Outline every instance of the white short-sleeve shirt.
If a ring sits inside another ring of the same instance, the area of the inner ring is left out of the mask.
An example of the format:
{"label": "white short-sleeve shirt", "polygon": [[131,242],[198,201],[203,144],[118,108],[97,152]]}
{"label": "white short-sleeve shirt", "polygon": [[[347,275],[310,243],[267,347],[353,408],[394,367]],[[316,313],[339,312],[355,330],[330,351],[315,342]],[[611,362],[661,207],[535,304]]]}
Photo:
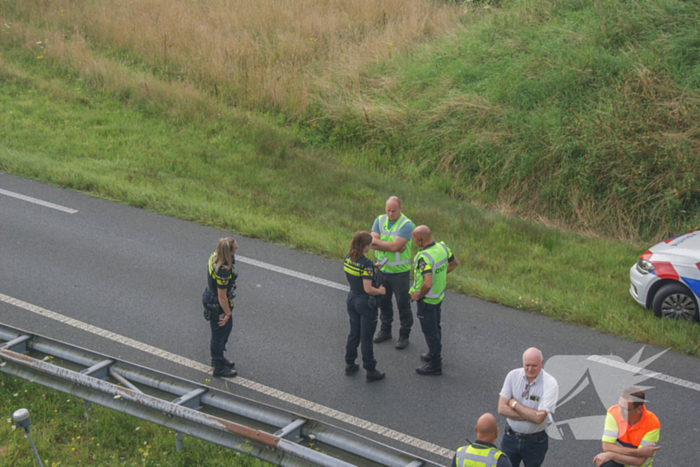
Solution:
{"label": "white short-sleeve shirt", "polygon": [[507,423],[513,431],[524,434],[534,433],[545,430],[547,426],[551,421],[551,414],[555,412],[559,390],[557,381],[543,369],[535,380],[529,385],[523,368],[519,368],[508,373],[501,391],[499,395],[509,400],[515,398],[518,403],[535,410],[549,412],[542,424],[535,424],[531,422],[507,419]]}

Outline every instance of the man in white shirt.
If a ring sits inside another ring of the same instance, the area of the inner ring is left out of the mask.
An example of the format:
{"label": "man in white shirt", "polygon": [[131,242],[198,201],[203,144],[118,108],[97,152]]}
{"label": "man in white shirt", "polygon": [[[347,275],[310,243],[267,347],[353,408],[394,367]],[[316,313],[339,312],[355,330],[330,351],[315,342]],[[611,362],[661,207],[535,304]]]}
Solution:
{"label": "man in white shirt", "polygon": [[558,398],[558,382],[543,369],[544,361],[541,351],[533,347],[526,350],[523,355],[523,367],[511,371],[507,376],[499,396],[498,413],[508,418],[501,445],[501,449],[509,458],[514,467],[518,467],[522,461],[525,467],[541,467],[548,448],[548,439],[546,427],[551,416],[549,414],[554,413]]}

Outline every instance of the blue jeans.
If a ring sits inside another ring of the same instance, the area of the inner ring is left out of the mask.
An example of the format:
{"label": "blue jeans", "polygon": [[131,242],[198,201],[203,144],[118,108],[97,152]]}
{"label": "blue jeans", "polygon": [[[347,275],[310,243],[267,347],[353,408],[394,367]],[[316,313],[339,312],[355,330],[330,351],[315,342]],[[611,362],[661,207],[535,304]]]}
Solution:
{"label": "blue jeans", "polygon": [[396,297],[398,311],[400,322],[399,337],[408,338],[413,324],[413,315],[410,302],[410,272],[387,274],[379,271],[378,276],[380,284],[385,286],[386,292],[385,296],[379,297],[380,305],[381,329],[390,333],[393,320],[392,294]]}
{"label": "blue jeans", "polygon": [[506,429],[501,442],[501,451],[506,454],[514,467],[519,467],[521,459],[525,467],[540,467],[544,460],[548,447],[548,436],[546,431],[542,431],[533,438],[529,438],[521,439],[512,434]]}
{"label": "blue jeans", "polygon": [[378,311],[369,307],[367,303],[370,295],[360,295],[350,291],[347,297],[347,310],[350,320],[350,332],[347,339],[345,360],[347,364],[353,364],[358,356],[358,346],[361,345],[363,368],[368,371],[374,370],[377,362],[373,354],[373,337],[378,321]]}
{"label": "blue jeans", "polygon": [[219,315],[212,314],[211,320],[209,321],[210,325],[211,333],[210,351],[213,365],[215,369],[219,369],[223,367],[225,362],[224,353],[232,328],[232,317],[228,319],[225,325],[219,326],[218,319],[223,314],[223,310]]}
{"label": "blue jeans", "polygon": [[441,352],[442,348],[441,339],[441,302],[437,304],[429,304],[422,300],[418,300],[417,305],[417,315],[429,349],[428,355],[433,363],[441,363]]}

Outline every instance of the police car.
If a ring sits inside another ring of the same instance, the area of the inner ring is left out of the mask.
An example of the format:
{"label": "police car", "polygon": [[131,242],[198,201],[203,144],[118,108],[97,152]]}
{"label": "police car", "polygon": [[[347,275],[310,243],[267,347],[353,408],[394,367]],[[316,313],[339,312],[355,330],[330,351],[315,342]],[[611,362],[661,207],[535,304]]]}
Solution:
{"label": "police car", "polygon": [[631,287],[630,292],[633,298],[641,305],[652,309],[655,315],[660,318],[673,318],[699,321],[698,302],[700,294],[700,230],[668,239],[652,247],[644,253],[630,270]]}

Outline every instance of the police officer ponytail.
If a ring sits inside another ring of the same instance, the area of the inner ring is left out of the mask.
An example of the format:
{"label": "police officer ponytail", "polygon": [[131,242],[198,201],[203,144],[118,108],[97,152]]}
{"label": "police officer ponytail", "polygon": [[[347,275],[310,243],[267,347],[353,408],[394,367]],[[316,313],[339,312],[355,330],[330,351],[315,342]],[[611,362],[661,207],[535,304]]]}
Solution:
{"label": "police officer ponytail", "polygon": [[359,231],[355,233],[355,234],[351,243],[349,254],[350,257],[353,262],[357,262],[364,254],[364,250],[367,246],[371,244],[372,240],[371,234],[365,231]]}
{"label": "police officer ponytail", "polygon": [[219,239],[217,244],[216,249],[214,260],[215,264],[215,270],[218,270],[223,267],[225,269],[230,269],[233,264],[232,253],[233,247],[236,242],[234,238],[228,237]]}

